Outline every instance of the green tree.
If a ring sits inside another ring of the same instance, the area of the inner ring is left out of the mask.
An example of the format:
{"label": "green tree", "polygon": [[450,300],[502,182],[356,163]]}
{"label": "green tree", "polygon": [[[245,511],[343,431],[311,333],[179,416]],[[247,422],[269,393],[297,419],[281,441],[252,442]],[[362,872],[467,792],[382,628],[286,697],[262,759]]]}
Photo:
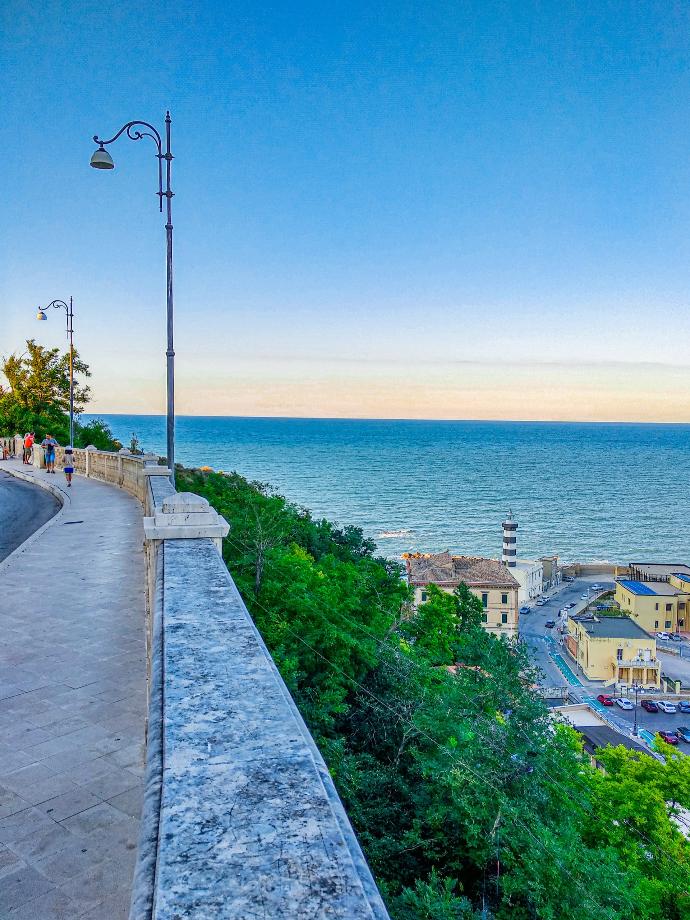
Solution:
{"label": "green tree", "polygon": [[[69,378],[69,354],[62,354],[58,348],[49,349],[28,339],[25,353],[21,355],[14,354],[2,359],[1,369],[8,386],[0,385],[0,432],[6,436],[34,430],[39,438],[50,432],[62,443],[66,443],[69,436],[68,412],[70,391]],[[74,392],[75,413],[81,412],[89,398],[90,392],[88,386],[76,382]],[[89,368],[75,352],[73,365],[75,374],[90,376]]]}

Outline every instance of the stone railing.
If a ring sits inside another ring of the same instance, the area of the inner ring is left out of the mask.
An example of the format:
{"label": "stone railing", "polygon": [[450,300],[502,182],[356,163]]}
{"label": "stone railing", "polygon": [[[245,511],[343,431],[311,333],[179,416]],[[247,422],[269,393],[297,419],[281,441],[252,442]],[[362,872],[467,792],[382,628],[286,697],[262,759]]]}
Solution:
{"label": "stone railing", "polygon": [[[200,495],[176,492],[170,481],[170,471],[147,456],[102,452],[90,448],[74,451],[76,472],[124,488],[142,501],[147,565],[149,694],[145,795],[130,920],[289,918],[296,920],[389,920],[384,906],[326,766],[246,608],[219,551],[229,526]],[[34,464],[42,465],[42,449],[34,450]],[[57,467],[61,466],[62,450],[57,450]]]}

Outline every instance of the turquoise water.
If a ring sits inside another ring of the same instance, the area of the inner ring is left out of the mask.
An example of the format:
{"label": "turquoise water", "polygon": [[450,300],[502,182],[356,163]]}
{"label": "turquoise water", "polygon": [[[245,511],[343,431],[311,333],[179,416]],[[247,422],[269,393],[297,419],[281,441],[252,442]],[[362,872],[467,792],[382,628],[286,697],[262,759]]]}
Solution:
{"label": "turquoise water", "polygon": [[[518,522],[518,554],[522,556],[558,552],[564,560],[622,560],[659,558],[672,561],[690,561],[687,539],[690,471],[690,425],[589,424],[179,417],[177,421],[177,460],[187,465],[208,465],[220,470],[236,470],[251,479],[272,483],[281,493],[319,515],[360,526],[377,541],[382,553],[392,556],[414,549],[428,551],[449,549],[458,553],[500,555],[501,522],[511,507]],[[103,416],[124,444],[135,431],[145,449],[165,453],[165,419],[160,416]]]}

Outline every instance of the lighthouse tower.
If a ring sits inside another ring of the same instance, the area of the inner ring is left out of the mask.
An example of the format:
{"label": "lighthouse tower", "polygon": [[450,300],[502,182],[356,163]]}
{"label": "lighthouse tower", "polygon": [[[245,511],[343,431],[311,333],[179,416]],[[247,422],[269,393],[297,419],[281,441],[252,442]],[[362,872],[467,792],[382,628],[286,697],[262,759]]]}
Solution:
{"label": "lighthouse tower", "polygon": [[515,567],[517,562],[516,533],[518,526],[517,522],[513,520],[512,510],[510,510],[507,519],[502,523],[503,533],[503,543],[502,562],[509,567]]}

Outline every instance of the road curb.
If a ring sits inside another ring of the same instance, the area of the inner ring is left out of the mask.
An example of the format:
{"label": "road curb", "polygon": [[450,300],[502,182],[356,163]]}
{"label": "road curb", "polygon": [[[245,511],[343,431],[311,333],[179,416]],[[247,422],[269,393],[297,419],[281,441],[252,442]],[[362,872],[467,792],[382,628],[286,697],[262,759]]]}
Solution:
{"label": "road curb", "polygon": [[20,480],[33,484],[51,493],[60,503],[60,507],[54,515],[0,562],[0,575],[22,553],[38,539],[42,536],[44,532],[63,518],[71,504],[71,500],[68,494],[56,484],[46,482],[38,479],[34,476],[23,471],[8,467],[4,470],[9,474]]}

